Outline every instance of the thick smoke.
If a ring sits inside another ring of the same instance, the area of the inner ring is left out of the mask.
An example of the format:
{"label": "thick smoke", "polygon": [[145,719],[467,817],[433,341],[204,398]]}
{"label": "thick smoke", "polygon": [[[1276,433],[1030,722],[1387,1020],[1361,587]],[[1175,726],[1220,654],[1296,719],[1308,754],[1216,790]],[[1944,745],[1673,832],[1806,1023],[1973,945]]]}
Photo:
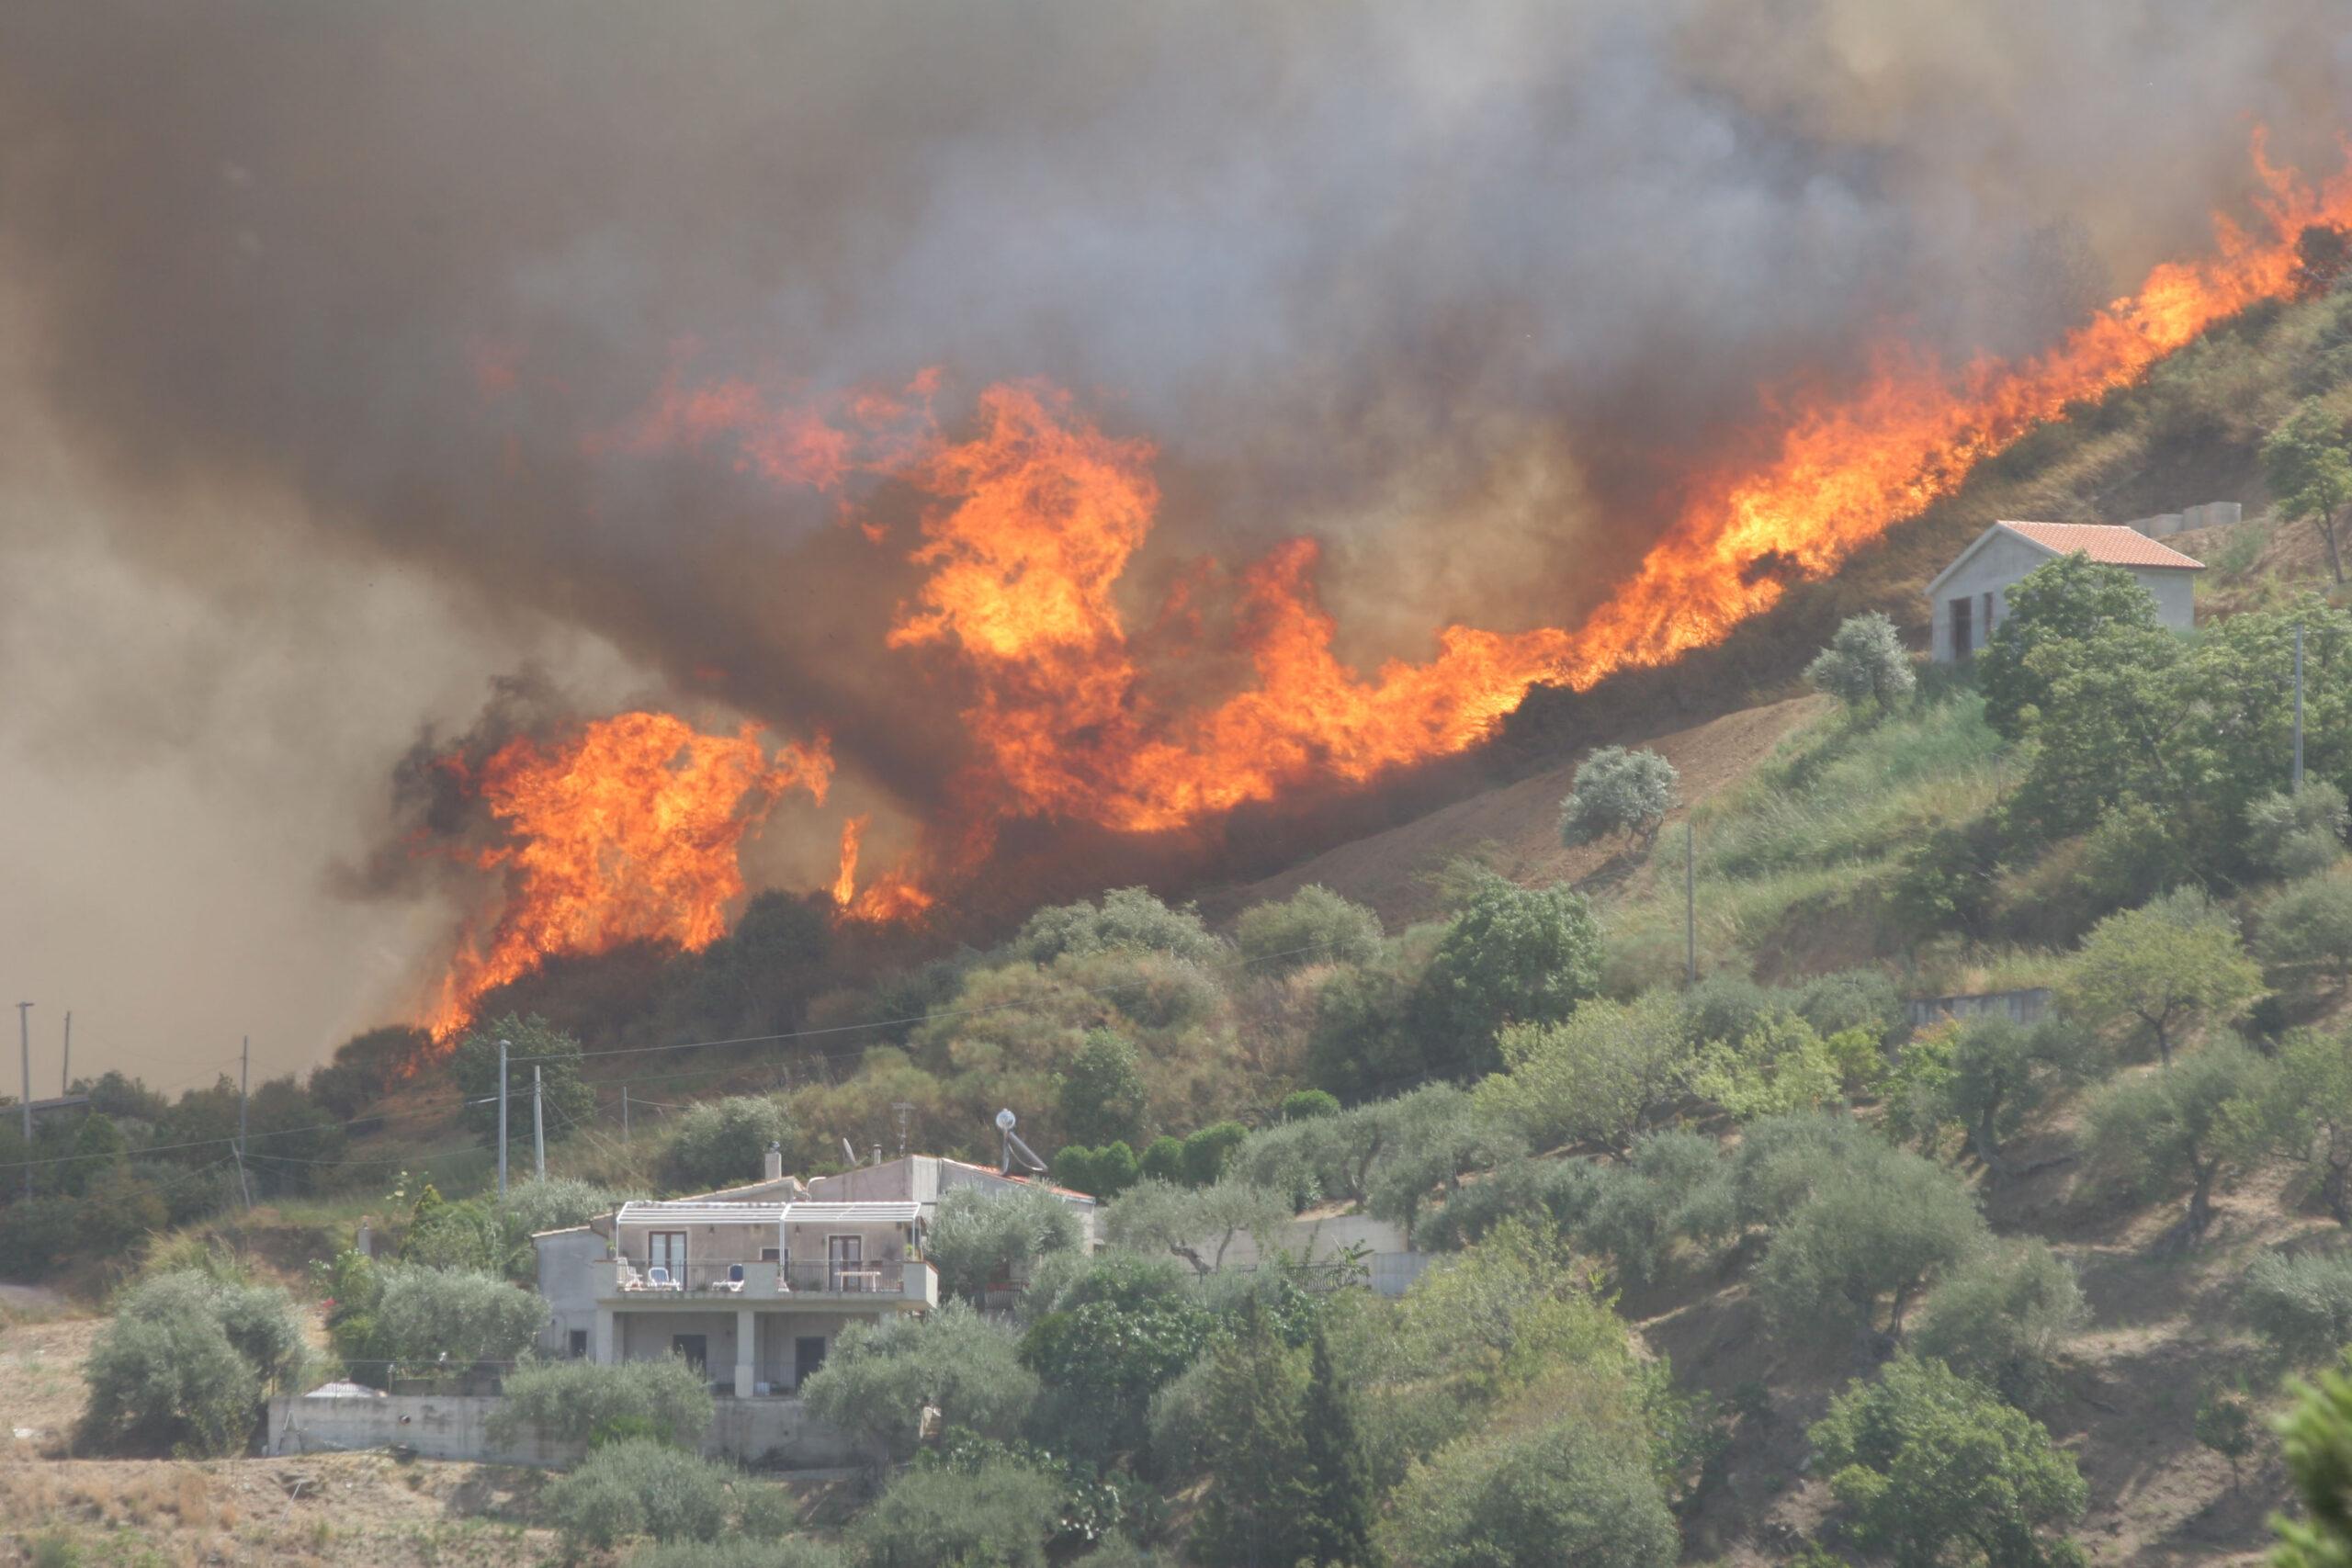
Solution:
{"label": "thick smoke", "polygon": [[[590,439],[641,412],[670,371],[755,376],[817,394],[944,369],[943,417],[994,378],[1050,377],[1113,430],[1157,441],[1167,499],[1136,599],[1193,558],[1312,532],[1350,658],[1421,657],[1446,619],[1507,629],[1571,621],[1637,558],[1687,474],[1770,418],[1760,389],[1840,385],[1892,334],[1952,356],[2031,349],[2243,203],[2250,130],[2267,121],[2279,157],[2332,164],[2352,71],[2352,30],[2327,0],[1968,0],[1926,7],[1850,0],[1303,5],[181,6],[85,3],[0,14],[0,273],[13,328],[0,459],[70,452],[74,488],[106,495],[74,547],[183,608],[187,646],[228,646],[344,722],[248,741],[286,764],[244,797],[258,822],[280,809],[310,742],[345,739],[380,779],[422,721],[462,727],[447,669],[482,680],[555,642],[619,651],[639,681],[833,736],[848,788],[925,815],[961,740],[949,704],[880,646],[908,569],[838,521],[831,497],[787,498],[707,454],[636,455]],[[71,744],[28,744],[59,691],[0,715],[28,768],[68,770],[130,752],[178,767],[267,708],[167,701],[182,644],[152,633],[75,649]],[[348,584],[386,572],[420,586],[412,680],[398,627],[373,628],[386,665],[350,695]],[[13,602],[32,559],[18,504],[1,540]],[[24,863],[65,874],[37,840]]]}

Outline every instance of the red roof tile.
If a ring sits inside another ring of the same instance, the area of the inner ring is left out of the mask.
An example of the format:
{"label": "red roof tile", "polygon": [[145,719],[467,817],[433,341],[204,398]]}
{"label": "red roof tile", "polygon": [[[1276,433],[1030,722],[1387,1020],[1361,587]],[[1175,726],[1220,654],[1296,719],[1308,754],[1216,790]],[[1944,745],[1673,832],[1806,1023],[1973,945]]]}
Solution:
{"label": "red roof tile", "polygon": [[2001,520],[1999,525],[2030,541],[2065,556],[2081,551],[2095,562],[2130,567],[2165,568],[2190,570],[2204,570],[2204,564],[2129,527],[2119,525]]}

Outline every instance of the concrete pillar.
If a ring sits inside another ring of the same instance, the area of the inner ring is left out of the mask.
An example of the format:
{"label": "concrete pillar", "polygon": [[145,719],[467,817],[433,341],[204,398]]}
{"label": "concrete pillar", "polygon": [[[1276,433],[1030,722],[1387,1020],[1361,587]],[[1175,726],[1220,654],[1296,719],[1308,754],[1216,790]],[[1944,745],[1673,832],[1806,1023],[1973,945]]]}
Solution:
{"label": "concrete pillar", "polygon": [[592,1358],[597,1364],[611,1364],[619,1359],[615,1310],[599,1306],[595,1313],[595,1322],[592,1344]]}
{"label": "concrete pillar", "polygon": [[748,1399],[753,1397],[755,1371],[755,1314],[750,1307],[738,1307],[736,1314],[736,1360],[734,1375],[735,1393],[738,1398]]}

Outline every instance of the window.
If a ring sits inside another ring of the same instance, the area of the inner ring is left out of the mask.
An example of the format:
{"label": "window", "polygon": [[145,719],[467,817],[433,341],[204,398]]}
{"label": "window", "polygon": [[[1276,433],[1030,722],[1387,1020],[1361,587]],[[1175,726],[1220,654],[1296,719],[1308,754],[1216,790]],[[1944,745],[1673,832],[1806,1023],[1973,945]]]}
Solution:
{"label": "window", "polygon": [[1966,660],[1973,650],[1973,601],[1967,595],[1950,600],[1951,648],[1954,660]]}
{"label": "window", "polygon": [[589,1352],[589,1332],[582,1329],[571,1329],[568,1337],[568,1353],[571,1359],[585,1359]]}

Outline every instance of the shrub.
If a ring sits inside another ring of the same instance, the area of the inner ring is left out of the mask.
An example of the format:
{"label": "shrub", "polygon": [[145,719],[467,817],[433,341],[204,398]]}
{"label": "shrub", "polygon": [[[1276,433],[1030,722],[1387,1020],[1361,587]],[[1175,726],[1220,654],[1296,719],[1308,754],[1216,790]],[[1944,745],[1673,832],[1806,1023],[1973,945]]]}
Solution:
{"label": "shrub", "polygon": [[1103,1453],[1133,1449],[1143,1442],[1153,1397],[1193,1362],[1207,1340],[1212,1321],[1172,1261],[1114,1253],[1075,1263],[1054,1291],[1039,1293],[1039,1314],[1020,1340],[1021,1359],[1043,1379],[1047,1392],[1037,1425],[1075,1452]]}
{"label": "shrub", "polygon": [[547,1508],[569,1546],[607,1549],[627,1537],[648,1534],[659,1541],[716,1540],[727,1526],[729,1469],[660,1442],[638,1438],[597,1448],[576,1469],[556,1481],[547,1493]]}
{"label": "shrub", "polygon": [[1611,746],[1596,749],[1577,768],[1571,792],[1562,803],[1560,834],[1565,844],[1574,848],[1608,835],[1621,834],[1647,847],[1668,811],[1676,805],[1677,770],[1656,751]]}
{"label": "shrub", "polygon": [[2006,591],[2007,615],[1975,661],[1980,686],[1986,695],[1986,722],[2012,741],[2023,737],[2027,709],[2047,709],[2052,697],[2048,664],[2031,656],[2053,642],[2080,642],[2113,626],[2150,628],[2156,626],[2154,601],[2126,569],[2090,562],[2086,557],[2070,556],[2045,564]]}
{"label": "shrub", "polygon": [[1060,1077],[1057,1106],[1064,1134],[1074,1142],[1091,1145],[1141,1141],[1148,1094],[1134,1045],[1117,1032],[1105,1029],[1091,1030]]}
{"label": "shrub", "polygon": [[2059,992],[2061,1009],[2093,1029],[2115,1027],[2152,1041],[2161,1059],[2169,1063],[2175,1044],[2199,1021],[2225,1015],[2258,991],[2260,975],[2241,946],[2235,920],[2193,890],[2184,889],[2140,908],[2104,919],[2086,937]]}
{"label": "shrub", "polygon": [[2345,1506],[2346,1476],[2352,1473],[2352,1377],[2335,1370],[2321,1372],[2314,1384],[2292,1384],[2296,1405],[2279,1427],[2287,1467],[2302,1503],[2308,1523],[2274,1514],[2271,1526],[2282,1540],[2272,1560],[2277,1568],[2340,1568],[2352,1559],[2352,1512]]}
{"label": "shrub", "polygon": [[2269,1253],[2256,1259],[2245,1271],[2240,1289],[2240,1308],[2250,1326],[2277,1350],[2291,1359],[2306,1362],[2331,1356],[2352,1343],[2352,1255],[2321,1253],[2286,1254]]}
{"label": "shrub", "polygon": [[1234,926],[1234,940],[1244,959],[1257,974],[1276,975],[1312,965],[1368,964],[1377,956],[1384,934],[1380,919],[1372,909],[1349,900],[1318,885],[1307,885],[1284,901],[1256,904],[1241,913]]}
{"label": "shrub", "polygon": [[1777,1230],[1757,1277],[1757,1290],[1768,1314],[1783,1331],[1814,1334],[1855,1333],[1876,1327],[1878,1303],[1887,1302],[1886,1333],[1900,1337],[1907,1309],[1928,1282],[1982,1250],[1987,1228],[1970,1194],[1944,1168],[1904,1151],[1885,1150],[1874,1159],[1826,1173]]}
{"label": "shrub", "polygon": [[1057,1185],[1103,1200],[1114,1198],[1134,1185],[1141,1178],[1140,1165],[1130,1145],[1119,1140],[1096,1150],[1074,1144],[1057,1151],[1052,1163],[1053,1179]]}
{"label": "shrub", "polygon": [[1317,1119],[1336,1117],[1341,1114],[1342,1108],[1335,1097],[1321,1089],[1304,1089],[1286,1095],[1279,1108],[1279,1117],[1284,1122],[1295,1122]]}
{"label": "shrub", "polygon": [[1586,899],[1565,886],[1525,890],[1490,874],[1476,883],[1465,906],[1435,950],[1413,999],[1414,1016],[1433,1069],[1454,1077],[1482,1074],[1500,1066],[1493,1043],[1504,1022],[1543,1023],[1557,1021],[1598,989],[1602,938]]}
{"label": "shrub", "polygon": [[695,1103],[684,1114],[662,1161],[662,1179],[675,1189],[709,1190],[745,1185],[760,1179],[767,1148],[780,1143],[789,1166],[798,1141],[785,1101],[770,1096],[741,1096]]}
{"label": "shrub", "polygon": [[193,1270],[178,1270],[153,1277],[124,1294],[84,1367],[89,1395],[81,1423],[82,1440],[105,1451],[164,1454],[184,1450],[203,1454],[225,1454],[243,1447],[253,1432],[263,1395],[297,1385],[308,1358],[291,1301],[280,1291],[216,1280]]}
{"label": "shrub", "polygon": [[1576,1563],[1581,1568],[1668,1568],[1679,1556],[1679,1538],[1665,1496],[1641,1454],[1572,1416],[1527,1430],[1476,1434],[1449,1446],[1408,1472],[1383,1525],[1382,1545],[1397,1568],[1513,1568],[1525,1563]]}
{"label": "shrub", "polygon": [[948,1425],[985,1436],[1009,1436],[1018,1427],[1039,1394],[1038,1380],[1020,1360],[1012,1335],[961,1302],[949,1302],[926,1317],[895,1315],[872,1325],[854,1324],[841,1333],[823,1366],[801,1385],[800,1395],[810,1414],[845,1432],[874,1442],[902,1461],[917,1447],[920,1415],[925,1405],[936,1406]]}
{"label": "shrub", "polygon": [[1730,1222],[1731,1194],[1714,1141],[1692,1133],[1662,1131],[1638,1140],[1625,1167],[1600,1168],[1595,1175],[1593,1198],[1577,1236],[1579,1243],[1609,1257],[1626,1283],[1638,1286],[1650,1280],[1669,1247],[1678,1239],[1705,1240],[1724,1234]]}
{"label": "shrub", "polygon": [[547,1300],[487,1273],[394,1263],[376,1269],[373,1356],[390,1364],[391,1375],[413,1375],[437,1367],[458,1372],[478,1362],[508,1364],[531,1345],[548,1319]]}
{"label": "shrub", "polygon": [[79,1238],[81,1204],[66,1196],[18,1199],[0,1208],[0,1276],[27,1280],[39,1279],[51,1266],[74,1253]]}
{"label": "shrub", "polygon": [[1860,1547],[1917,1568],[1982,1561],[1996,1568],[2032,1568],[2082,1561],[2074,1547],[2051,1534],[2081,1517],[2088,1494],[2072,1456],[2054,1446],[2041,1424],[1940,1363],[1905,1356],[1890,1362],[1873,1384],[1854,1383],[1809,1430],[1834,1494],[1849,1514],[1849,1530]]}
{"label": "shrub", "polygon": [[2183,1059],[2168,1071],[2111,1082],[2086,1108],[2087,1144],[2092,1168],[2112,1185],[2148,1199],[2188,1190],[2186,1223],[2190,1236],[2201,1235],[2211,1217],[2211,1194],[2222,1180],[2258,1152],[2244,1133],[2240,1107],[2262,1104],[2278,1075],[2274,1066],[2232,1041],[2212,1044]]}
{"label": "shrub", "polygon": [[852,1527],[850,1536],[864,1552],[866,1568],[1044,1568],[1046,1544],[1057,1528],[1062,1491],[1057,1480],[1042,1470],[1014,1461],[998,1459],[967,1472],[941,1468],[917,1468],[898,1477]]}
{"label": "shrub", "polygon": [[2293,884],[2266,909],[2256,949],[2268,971],[2277,978],[2306,981],[2323,976],[2340,987],[2352,984],[2352,876],[2324,874]]}
{"label": "shrub", "polygon": [[2275,792],[2253,802],[2247,812],[2248,856],[2256,865],[2274,875],[2290,878],[2311,876],[2329,868],[2343,856],[2345,836],[2352,822],[2344,792],[2326,779],[2310,779],[2300,793]]}
{"label": "shrub", "polygon": [[1582,1234],[1605,1181],[1599,1166],[1574,1159],[1521,1159],[1505,1163],[1482,1179],[1464,1183],[1436,1213],[1420,1223],[1419,1240],[1426,1251],[1453,1251],[1473,1245],[1505,1219],[1543,1220],[1557,1232]]}
{"label": "shrub", "polygon": [[[1846,1064],[1804,1021],[1790,1013],[1766,1018],[1736,1042],[1715,1041],[1701,1048],[1690,1074],[1690,1088],[1741,1121],[1815,1109],[1838,1098],[1846,1077]],[[1867,1035],[1854,1037],[1867,1050]]]}
{"label": "shrub", "polygon": [[1182,1170],[1184,1181],[1195,1187],[1206,1187],[1217,1181],[1223,1174],[1226,1163],[1236,1148],[1247,1139],[1250,1131],[1238,1122],[1224,1121],[1198,1129],[1183,1140]]}
{"label": "shrub", "polygon": [[1435,1192],[1442,1191],[1450,1200],[1466,1173],[1491,1168],[1502,1160],[1525,1152],[1516,1130],[1479,1115],[1474,1096],[1448,1084],[1424,1087],[1388,1103],[1382,1112],[1382,1143],[1366,1176],[1367,1207],[1374,1216],[1403,1224],[1409,1239],[1419,1212]]}
{"label": "shrub", "polygon": [[2049,1395],[2060,1346],[2083,1320],[2086,1306],[2073,1269],[2038,1239],[1987,1251],[1960,1267],[1926,1296],[1913,1345],[1920,1356],[1942,1360],[1955,1371],[1986,1383],[2012,1404],[2028,1406]]}
{"label": "shrub", "polygon": [[1792,1007],[1796,1014],[1825,1038],[1848,1030],[1863,1030],[1881,1044],[1903,1028],[1905,1013],[1903,997],[1892,980],[1877,970],[1859,969],[1829,973],[1809,979],[1798,991]]}
{"label": "shrub", "polygon": [[1845,619],[1829,643],[1808,665],[1804,673],[1810,684],[1852,707],[1873,704],[1881,712],[1888,711],[1915,690],[1917,680],[1911,660],[1892,620],[1882,612],[1871,611]]}
{"label": "shrub", "polygon": [[1099,907],[1087,901],[1036,910],[1004,949],[1010,956],[1043,965],[1066,953],[1083,955],[1123,949],[1159,952],[1196,963],[1214,963],[1224,956],[1224,944],[1204,927],[1192,905],[1171,909],[1141,886],[1105,892]]}
{"label": "shrub", "polygon": [[1600,998],[1582,1002],[1564,1021],[1546,1025],[1514,1024],[1502,1031],[1498,1045],[1509,1072],[1485,1080],[1476,1093],[1481,1112],[1510,1119],[1531,1143],[1542,1148],[1562,1142],[1592,1142],[1622,1153],[1649,1122],[1679,1098],[1694,1055],[1680,1008],[1669,995],[1655,991],[1627,1006]]}
{"label": "shrub", "polygon": [[1183,1174],[1183,1144],[1173,1136],[1164,1135],[1156,1139],[1146,1148],[1137,1163],[1141,1178],[1168,1182],[1182,1181]]}
{"label": "shrub", "polygon": [[554,1440],[596,1445],[628,1435],[649,1437],[687,1449],[695,1445],[710,1422],[714,1409],[708,1379],[675,1357],[658,1360],[636,1360],[605,1364],[581,1360],[524,1361],[503,1379],[501,1406],[490,1418],[490,1431],[498,1441],[507,1442],[527,1427]]}
{"label": "shrub", "polygon": [[1077,1248],[1084,1238],[1084,1225],[1077,1211],[1052,1192],[1034,1187],[1003,1192],[960,1187],[941,1195],[929,1235],[927,1255],[939,1268],[943,1288],[976,1305],[991,1281],[1013,1280],[1035,1260],[1049,1254]]}

